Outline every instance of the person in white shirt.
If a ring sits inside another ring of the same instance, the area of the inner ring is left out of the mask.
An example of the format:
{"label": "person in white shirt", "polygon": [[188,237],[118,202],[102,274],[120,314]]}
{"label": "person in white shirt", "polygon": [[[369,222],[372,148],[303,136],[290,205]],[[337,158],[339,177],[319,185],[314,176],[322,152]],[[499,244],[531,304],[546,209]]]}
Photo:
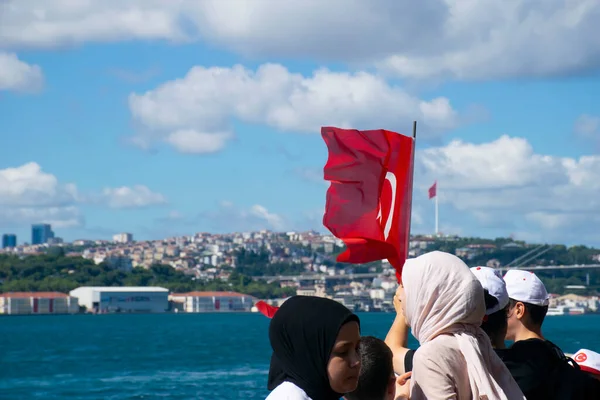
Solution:
{"label": "person in white shirt", "polygon": [[330,299],[308,296],[295,296],[285,301],[272,318],[269,329],[269,339],[273,350],[267,386],[271,392],[266,400],[339,400],[343,394],[353,391],[357,388],[361,362],[358,349],[360,340],[360,322],[358,317],[341,304]]}

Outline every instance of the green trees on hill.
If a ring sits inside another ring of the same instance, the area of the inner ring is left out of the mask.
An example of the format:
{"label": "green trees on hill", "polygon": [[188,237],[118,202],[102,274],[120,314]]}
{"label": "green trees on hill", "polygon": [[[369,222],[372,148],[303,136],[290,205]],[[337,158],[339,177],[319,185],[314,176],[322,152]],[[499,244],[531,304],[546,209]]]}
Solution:
{"label": "green trees on hill", "polygon": [[[229,290],[264,298],[286,297],[295,293],[294,288],[280,288],[278,284],[252,279],[260,276],[297,275],[305,272],[304,263],[272,262],[272,255],[264,248],[256,252],[241,249],[236,252],[236,268],[220,267],[221,271],[230,272],[228,280],[199,281],[167,265],[153,265],[149,269],[135,268],[130,272],[118,271],[103,263],[97,265],[92,261],[77,257],[67,257],[61,247],[49,248],[48,254],[22,257],[0,254],[0,292],[19,291],[52,291],[67,292],[79,286],[163,286],[175,292],[184,292],[196,290],[207,290],[214,291]],[[496,246],[465,261],[471,266],[484,265],[491,259],[497,259],[504,266],[536,247],[504,238],[495,239],[459,238],[451,240],[439,239],[433,242],[427,250],[438,250],[455,253],[457,249],[476,244],[492,244]],[[589,288],[582,293],[589,293],[600,288],[600,270],[562,270],[538,272],[550,292],[562,294],[566,285],[585,285],[589,279]],[[567,247],[559,245],[553,247],[532,263],[539,265],[566,265],[600,263],[593,258],[600,250],[582,246]],[[381,270],[381,262],[358,265],[339,264],[334,259],[343,249],[337,248],[332,254],[326,255],[306,250],[299,252],[315,259],[319,258],[324,265],[338,268],[351,267],[355,273]],[[283,249],[277,249],[283,255]]]}
{"label": "green trees on hill", "polygon": [[295,290],[288,288],[281,289],[277,284],[270,284],[260,280],[255,281],[237,272],[233,272],[227,281],[216,280],[207,282],[200,282],[168,265],[153,265],[149,269],[135,268],[130,272],[125,272],[112,269],[107,265],[103,263],[96,265],[93,261],[78,257],[66,257],[62,255],[47,255],[20,257],[9,255],[0,255],[0,292],[31,291],[56,291],[66,293],[79,286],[162,286],[174,292],[225,290],[239,292],[262,298],[271,298],[282,297],[294,294]]}
{"label": "green trees on hill", "polygon": [[[465,261],[471,266],[480,265],[484,265],[489,259],[498,259],[502,265],[506,265],[517,258],[524,255],[538,245],[527,245],[525,242],[515,241],[505,238],[490,239],[470,238],[460,238],[451,241],[442,239],[436,240],[428,249],[428,251],[439,250],[455,254],[456,250],[471,245],[493,245],[497,247],[494,250],[486,251],[475,257]],[[575,246],[569,247],[562,245],[550,245],[550,249],[538,258],[530,263],[540,265],[562,265],[585,264],[592,264],[597,263],[593,258],[593,256],[600,253],[599,249],[592,248],[585,246]],[[514,244],[517,246],[511,246],[508,244]]]}
{"label": "green trees on hill", "polygon": [[304,265],[299,263],[285,263],[279,262],[275,263],[271,263],[269,254],[264,248],[257,252],[249,251],[242,248],[236,252],[236,270],[241,274],[254,277],[259,276],[295,275],[298,275],[305,272]]}

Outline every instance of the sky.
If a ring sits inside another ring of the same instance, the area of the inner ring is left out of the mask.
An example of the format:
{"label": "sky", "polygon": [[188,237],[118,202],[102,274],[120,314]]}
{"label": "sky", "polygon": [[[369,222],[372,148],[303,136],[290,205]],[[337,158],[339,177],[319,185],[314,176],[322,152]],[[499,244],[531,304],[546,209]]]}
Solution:
{"label": "sky", "polygon": [[410,135],[413,119],[418,121],[412,220],[412,233],[434,232],[434,203],[427,198],[427,188],[438,181],[440,232],[493,238],[508,236],[537,243],[600,244],[600,38],[596,29],[600,21],[600,3],[596,0],[420,0],[318,0],[290,1],[254,0],[128,0],[0,0],[0,233],[17,233],[19,243],[31,241],[31,223],[51,223],[57,236],[67,239],[108,239],[118,232],[131,232],[138,241],[204,232],[321,230],[327,184],[322,177],[328,151],[320,135],[320,126],[391,130]]}

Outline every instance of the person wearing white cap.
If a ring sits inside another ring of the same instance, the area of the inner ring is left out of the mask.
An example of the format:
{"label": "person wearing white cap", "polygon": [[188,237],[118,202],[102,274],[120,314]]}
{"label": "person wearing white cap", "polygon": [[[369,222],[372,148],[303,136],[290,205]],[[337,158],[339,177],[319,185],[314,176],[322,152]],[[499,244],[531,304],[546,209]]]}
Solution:
{"label": "person wearing white cap", "polygon": [[504,277],[509,298],[506,339],[515,342],[509,349],[496,349],[496,353],[503,360],[528,400],[537,399],[553,400],[574,399],[600,399],[600,385],[577,368],[573,368],[571,362],[557,346],[543,337],[541,328],[548,309],[549,301],[549,295],[543,283],[534,273],[521,270],[509,270]]}
{"label": "person wearing white cap", "polygon": [[486,313],[482,323],[481,328],[487,333],[490,338],[492,345],[495,349],[505,349],[505,338],[507,330],[507,315],[509,298],[505,283],[498,271],[492,268],[486,267],[474,267],[470,270],[480,282],[484,289],[486,308]]}
{"label": "person wearing white cap", "polygon": [[600,354],[596,352],[586,349],[582,349],[573,355],[574,361],[579,365],[581,370],[587,373],[594,378],[600,381]]}
{"label": "person wearing white cap", "polygon": [[506,339],[514,341],[525,340],[534,338],[539,339],[543,339],[541,328],[548,309],[549,299],[548,293],[543,283],[534,273],[521,270],[509,270],[504,277],[508,294],[510,299],[510,309],[508,321],[508,329]]}

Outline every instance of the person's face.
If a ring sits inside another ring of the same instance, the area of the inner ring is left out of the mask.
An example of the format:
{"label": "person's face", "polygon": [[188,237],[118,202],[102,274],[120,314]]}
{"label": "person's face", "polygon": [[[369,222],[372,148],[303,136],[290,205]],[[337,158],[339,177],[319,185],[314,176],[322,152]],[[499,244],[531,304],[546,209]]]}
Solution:
{"label": "person's face", "polygon": [[330,358],[327,367],[328,376],[331,388],[338,393],[348,393],[353,391],[357,388],[360,369],[360,357],[358,350],[360,339],[360,332],[358,322],[352,321],[343,325],[339,332],[332,350]]}
{"label": "person's face", "polygon": [[506,340],[514,341],[517,334],[522,326],[522,322],[521,321],[524,315],[525,311],[525,307],[523,303],[517,302],[513,307],[509,307],[507,317],[507,325]]}

